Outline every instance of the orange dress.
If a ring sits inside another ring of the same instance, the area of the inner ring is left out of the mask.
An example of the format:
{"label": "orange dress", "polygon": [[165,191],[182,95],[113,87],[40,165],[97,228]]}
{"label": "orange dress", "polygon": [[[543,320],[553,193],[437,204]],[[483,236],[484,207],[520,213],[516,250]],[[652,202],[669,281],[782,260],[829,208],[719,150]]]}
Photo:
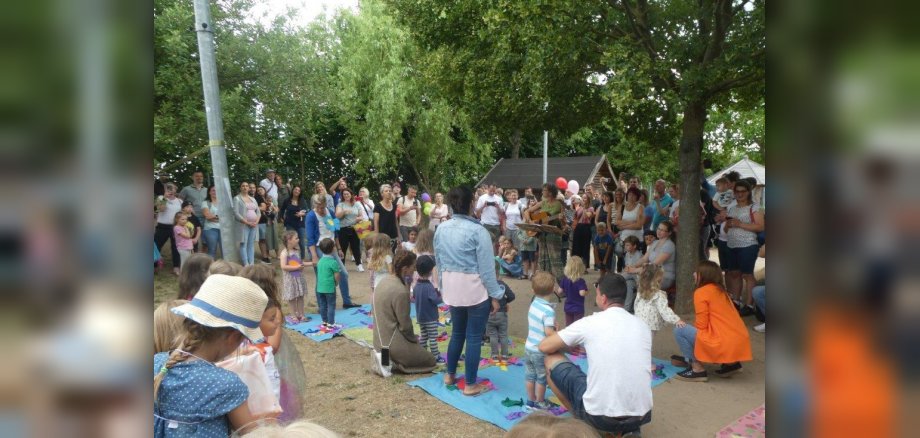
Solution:
{"label": "orange dress", "polygon": [[694,291],[694,304],[696,316],[694,324],[698,331],[695,344],[694,353],[695,359],[701,362],[712,363],[729,363],[752,360],[752,355],[748,330],[727,294],[718,286],[714,284],[708,284]]}

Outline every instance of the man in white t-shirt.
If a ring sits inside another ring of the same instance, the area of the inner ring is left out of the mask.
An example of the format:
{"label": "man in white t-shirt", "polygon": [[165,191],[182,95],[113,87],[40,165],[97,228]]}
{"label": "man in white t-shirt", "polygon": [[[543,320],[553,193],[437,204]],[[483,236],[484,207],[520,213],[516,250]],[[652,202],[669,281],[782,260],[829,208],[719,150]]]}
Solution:
{"label": "man in white t-shirt", "polygon": [[[650,364],[652,360],[651,351],[651,331],[646,323],[623,308],[627,292],[626,280],[620,274],[607,274],[597,287],[596,303],[603,311],[583,318],[543,340],[537,348],[544,353],[548,385],[574,417],[584,421],[599,431],[618,433],[638,432],[641,425],[651,421],[652,398]],[[587,351],[588,375],[565,357],[562,350],[581,345]]]}
{"label": "man in white t-shirt", "polygon": [[413,228],[417,231],[420,223],[421,215],[421,202],[416,198],[417,192],[417,188],[413,185],[408,185],[406,196],[398,198],[396,203],[398,210],[398,223],[400,231],[400,235],[402,242],[408,241],[409,233]]}
{"label": "man in white t-shirt", "polygon": [[274,169],[268,169],[266,172],[266,178],[265,178],[259,182],[259,186],[263,187],[265,190],[267,195],[270,196],[274,200],[278,200],[278,188],[275,182],[275,173],[276,173]]}
{"label": "man in white t-shirt", "polygon": [[490,235],[493,245],[493,253],[497,253],[497,245],[498,239],[501,234],[500,222],[503,211],[502,207],[503,201],[502,197],[496,194],[496,184],[487,184],[485,187],[488,191],[477,200],[476,209],[476,214],[479,216],[481,224],[486,228]]}

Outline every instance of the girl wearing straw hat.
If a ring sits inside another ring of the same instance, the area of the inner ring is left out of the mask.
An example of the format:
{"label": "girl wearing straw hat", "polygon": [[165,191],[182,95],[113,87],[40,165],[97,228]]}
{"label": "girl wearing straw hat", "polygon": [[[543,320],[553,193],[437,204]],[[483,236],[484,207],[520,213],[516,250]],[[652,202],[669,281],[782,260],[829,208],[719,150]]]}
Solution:
{"label": "girl wearing straw hat", "polygon": [[255,342],[263,337],[259,324],[268,301],[266,294],[253,282],[244,278],[216,274],[208,277],[192,301],[172,309],[173,313],[183,317],[184,332],[176,350],[154,354],[154,437],[176,436],[228,437],[231,427],[237,429],[258,419],[250,411],[246,402],[249,395],[247,387],[237,375],[213,364],[234,352],[245,337]]}

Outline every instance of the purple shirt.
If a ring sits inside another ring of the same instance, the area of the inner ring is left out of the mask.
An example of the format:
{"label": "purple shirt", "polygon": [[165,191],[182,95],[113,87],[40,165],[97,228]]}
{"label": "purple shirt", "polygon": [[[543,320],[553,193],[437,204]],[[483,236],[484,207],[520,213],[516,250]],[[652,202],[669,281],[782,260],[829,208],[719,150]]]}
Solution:
{"label": "purple shirt", "polygon": [[579,313],[584,314],[585,310],[585,306],[584,303],[585,297],[580,295],[579,291],[583,290],[587,290],[587,285],[584,279],[578,279],[577,281],[573,281],[564,276],[560,284],[560,285],[565,295],[564,312],[571,313]]}

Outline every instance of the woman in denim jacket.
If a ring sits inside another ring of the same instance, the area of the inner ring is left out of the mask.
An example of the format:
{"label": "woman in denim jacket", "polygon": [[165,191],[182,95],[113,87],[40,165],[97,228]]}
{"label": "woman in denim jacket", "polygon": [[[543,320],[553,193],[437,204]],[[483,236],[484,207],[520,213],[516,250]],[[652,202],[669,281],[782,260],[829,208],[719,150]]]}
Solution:
{"label": "woman in denim jacket", "polygon": [[476,384],[483,335],[489,316],[499,308],[499,300],[504,294],[497,281],[491,237],[488,232],[470,213],[474,202],[473,191],[468,187],[462,186],[451,189],[447,198],[453,210],[452,218],[438,226],[434,238],[435,257],[439,272],[439,289],[442,294],[444,302],[450,306],[453,329],[447,352],[447,372],[443,381],[448,385],[455,384],[455,375],[458,362],[465,343],[465,387],[462,394],[473,396],[487,390],[484,386]]}

